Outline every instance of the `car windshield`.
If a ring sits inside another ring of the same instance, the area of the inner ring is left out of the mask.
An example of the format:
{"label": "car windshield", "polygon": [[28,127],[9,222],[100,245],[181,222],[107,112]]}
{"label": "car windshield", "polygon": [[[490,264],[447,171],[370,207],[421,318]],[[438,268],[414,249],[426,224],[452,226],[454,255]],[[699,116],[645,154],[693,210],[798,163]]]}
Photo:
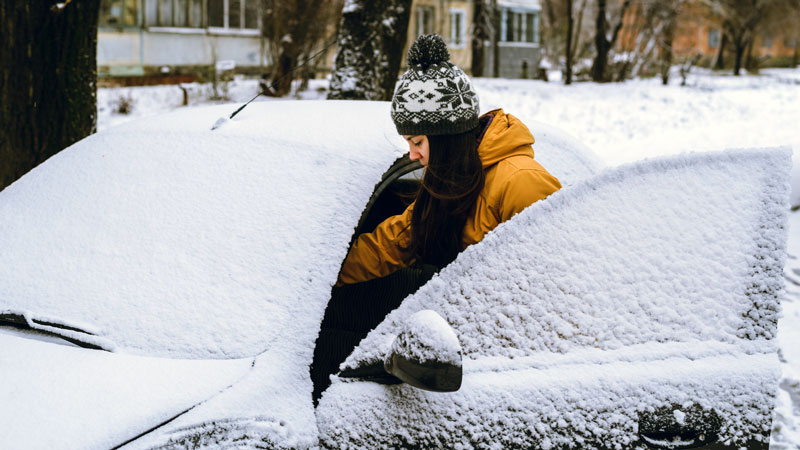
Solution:
{"label": "car windshield", "polygon": [[[357,222],[377,182],[403,149],[402,139],[393,132],[386,104],[320,104],[309,106],[301,104],[253,104],[233,121],[212,132],[211,126],[230,106],[188,110],[120,126],[89,137],[57,155],[0,194],[0,310],[31,311],[68,323],[89,323],[121,352],[183,358],[237,358],[263,353],[281,336],[294,336],[293,327],[311,327],[318,323]],[[362,122],[365,132],[354,136],[344,132],[355,119]]]}

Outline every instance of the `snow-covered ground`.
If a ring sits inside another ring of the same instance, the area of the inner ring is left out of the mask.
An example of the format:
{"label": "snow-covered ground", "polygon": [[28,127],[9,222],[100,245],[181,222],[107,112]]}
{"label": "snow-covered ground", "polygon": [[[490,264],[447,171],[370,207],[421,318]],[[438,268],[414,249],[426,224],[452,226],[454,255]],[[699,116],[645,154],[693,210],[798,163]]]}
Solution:
{"label": "snow-covered ground", "polygon": [[[558,126],[588,145],[610,166],[645,158],[684,152],[774,146],[792,146],[795,152],[792,205],[800,204],[800,70],[773,69],[763,71],[761,76],[720,76],[700,71],[689,76],[686,86],[681,86],[678,77],[674,77],[670,85],[663,87],[657,79],[601,85],[583,82],[568,87],[557,83],[521,80],[475,79],[483,111],[502,106],[506,112]],[[779,339],[783,367],[771,449],[800,449],[800,304],[800,211],[789,215],[789,253],[785,273],[787,294],[783,301],[783,317],[779,324]],[[182,107],[185,92],[178,86],[102,89],[98,91],[99,128],[103,129],[135,118],[161,113]],[[249,100],[257,91],[256,81],[236,80],[228,86],[229,101],[242,102]],[[213,103],[210,86],[186,85],[189,106]],[[325,97],[325,80],[313,80],[309,90],[292,96],[304,99]],[[115,113],[126,100],[131,109],[128,114]]]}

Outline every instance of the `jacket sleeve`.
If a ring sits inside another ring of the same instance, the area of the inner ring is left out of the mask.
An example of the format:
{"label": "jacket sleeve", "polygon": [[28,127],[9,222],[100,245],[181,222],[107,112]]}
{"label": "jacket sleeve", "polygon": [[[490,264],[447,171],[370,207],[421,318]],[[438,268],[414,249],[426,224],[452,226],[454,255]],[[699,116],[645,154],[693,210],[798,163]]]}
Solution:
{"label": "jacket sleeve", "polygon": [[404,248],[408,247],[410,240],[410,230],[412,203],[402,214],[390,217],[379,224],[373,232],[360,235],[353,244],[344,262],[336,285],[357,283],[385,276],[399,269],[408,265],[405,256]]}
{"label": "jacket sleeve", "polygon": [[557,191],[562,187],[559,180],[543,169],[521,169],[516,172],[507,179],[503,191],[499,209],[500,217],[500,222],[504,222],[535,202],[543,199]]}

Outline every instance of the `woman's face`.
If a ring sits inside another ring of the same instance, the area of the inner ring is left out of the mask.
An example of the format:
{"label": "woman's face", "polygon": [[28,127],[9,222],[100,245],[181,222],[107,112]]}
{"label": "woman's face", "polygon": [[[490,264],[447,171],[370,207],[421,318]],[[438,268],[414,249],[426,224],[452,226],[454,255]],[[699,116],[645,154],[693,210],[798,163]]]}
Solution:
{"label": "woman's face", "polygon": [[429,143],[427,137],[423,135],[403,135],[409,145],[409,158],[413,161],[418,160],[426,168],[428,164],[429,150]]}

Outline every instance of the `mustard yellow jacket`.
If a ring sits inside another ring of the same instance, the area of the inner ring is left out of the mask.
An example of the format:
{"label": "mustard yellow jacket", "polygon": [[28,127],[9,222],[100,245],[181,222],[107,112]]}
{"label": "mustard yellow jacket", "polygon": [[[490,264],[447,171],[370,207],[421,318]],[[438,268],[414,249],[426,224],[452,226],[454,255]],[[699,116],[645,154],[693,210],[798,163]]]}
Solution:
{"label": "mustard yellow jacket", "polygon": [[[479,196],[473,214],[467,219],[463,233],[463,248],[480,241],[484,235],[531,204],[548,196],[561,188],[560,182],[535,161],[532,146],[534,139],[530,131],[519,119],[498,109],[488,113],[493,117],[477,149],[485,172],[485,184]],[[409,264],[402,249],[408,247],[411,235],[410,230],[412,203],[402,214],[390,217],[378,225],[373,232],[362,234],[353,244],[340,272],[338,284],[350,284],[385,276]]]}

